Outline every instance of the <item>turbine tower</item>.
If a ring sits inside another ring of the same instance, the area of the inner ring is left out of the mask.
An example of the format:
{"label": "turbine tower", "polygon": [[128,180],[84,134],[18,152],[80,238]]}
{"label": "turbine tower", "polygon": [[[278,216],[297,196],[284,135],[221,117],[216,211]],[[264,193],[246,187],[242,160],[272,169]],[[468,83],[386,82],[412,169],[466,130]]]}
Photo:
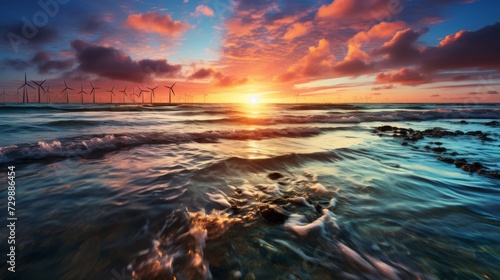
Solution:
{"label": "turbine tower", "polygon": [[110,92],[110,96],[111,104],[113,103],[113,96],[116,96],[114,92],[114,88],[115,86],[113,85],[112,89],[105,92]]}
{"label": "turbine tower", "polygon": [[147,92],[147,90],[145,90],[141,89],[138,85],[138,87],[140,91],[138,96],[141,96],[142,94],[142,104],[144,104],[144,96],[143,92]]}
{"label": "turbine tower", "polygon": [[33,83],[37,85],[38,89],[38,103],[41,103],[41,101],[40,88],[44,90],[45,93],[45,90],[43,86],[43,85],[46,81],[45,79],[44,81],[37,83],[36,81],[32,80]]}
{"label": "turbine tower", "polygon": [[125,103],[125,96],[129,97],[128,96],[126,92],[127,88],[127,85],[124,89],[124,90],[119,91],[122,92],[124,94],[123,97],[123,103]]}
{"label": "turbine tower", "polygon": [[50,91],[50,86],[48,86],[46,91],[45,92],[47,95],[47,103],[50,103],[50,94],[54,94],[54,93]]}
{"label": "turbine tower", "polygon": [[24,84],[20,87],[19,88],[19,89],[23,88],[23,103],[29,103],[28,95],[28,91],[26,87],[27,86],[28,86],[34,89],[34,87],[29,84],[28,84],[26,75],[26,71],[25,73],[25,77]]}
{"label": "turbine tower", "polygon": [[208,95],[204,90],[204,103],[206,103],[206,98]]}
{"label": "turbine tower", "polygon": [[3,95],[3,103],[7,102],[6,101],[6,97],[7,93],[5,92],[5,88],[4,88],[2,93],[0,93],[0,95]]}
{"label": "turbine tower", "polygon": [[170,86],[164,86],[169,89],[169,103],[171,103],[171,95],[172,93],[175,97],[175,94],[173,88],[174,87],[176,83],[174,82],[172,86],[168,87]]}
{"label": "turbine tower", "polygon": [[90,94],[93,95],[93,102],[95,105],[95,90],[97,89],[101,89],[97,87],[94,87],[92,83],[90,82],[89,82],[92,88]]}
{"label": "turbine tower", "polygon": [[72,88],[68,87],[68,86],[64,80],[65,87],[61,92],[61,93],[65,92],[66,94],[66,103],[69,103],[69,95],[68,90],[75,90]]}
{"label": "turbine tower", "polygon": [[80,92],[77,93],[80,94],[81,94],[81,101],[82,105],[83,103],[84,99],[83,101],[84,94],[86,94],[88,93],[84,91],[83,88],[83,84],[81,84],[81,88]]}
{"label": "turbine tower", "polygon": [[159,87],[158,86],[153,88],[148,87],[149,90],[150,88],[151,93],[150,97],[151,101],[151,104],[153,104],[153,97],[155,97],[154,90],[155,90]]}

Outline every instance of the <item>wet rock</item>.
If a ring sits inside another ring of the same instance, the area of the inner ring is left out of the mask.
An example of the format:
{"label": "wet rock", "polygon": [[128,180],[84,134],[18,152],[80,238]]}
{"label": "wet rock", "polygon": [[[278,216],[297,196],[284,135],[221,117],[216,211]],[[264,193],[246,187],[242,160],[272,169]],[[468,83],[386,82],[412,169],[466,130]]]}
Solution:
{"label": "wet rock", "polygon": [[462,159],[456,159],[454,163],[456,167],[460,168],[461,167],[466,164],[467,164],[467,161],[465,159],[461,158]]}
{"label": "wet rock", "polygon": [[457,123],[461,124],[468,124],[468,122],[464,120],[462,120]]}
{"label": "wet rock", "polygon": [[467,172],[476,172],[481,169],[483,168],[482,164],[478,162],[475,162],[471,164],[466,164],[462,165],[461,169]]}
{"label": "wet rock", "polygon": [[455,133],[457,135],[464,135],[464,132],[460,130],[456,130]]}
{"label": "wet rock", "polygon": [[441,146],[442,144],[442,142],[434,142],[435,145]]}
{"label": "wet rock", "polygon": [[484,141],[491,142],[495,141],[495,140],[489,137],[488,136],[487,134],[483,134],[479,136],[478,139]]}
{"label": "wet rock", "polygon": [[277,172],[273,172],[269,174],[268,173],[268,178],[272,180],[276,180],[280,179],[284,177],[281,173]]}
{"label": "wet rock", "polygon": [[272,204],[279,205],[284,205],[288,203],[288,199],[282,198],[277,198],[272,200]]}
{"label": "wet rock", "polygon": [[274,224],[283,224],[286,220],[288,217],[284,212],[284,211],[277,206],[264,204],[266,205],[263,205],[259,206],[259,211],[262,217],[268,222]]}
{"label": "wet rock", "polygon": [[436,147],[432,148],[432,151],[436,153],[441,153],[446,152],[447,149],[443,147]]}
{"label": "wet rock", "polygon": [[452,164],[456,161],[452,158],[449,158],[438,156],[437,159],[444,162]]}
{"label": "wet rock", "polygon": [[315,204],[315,209],[318,213],[322,213],[323,209],[323,207],[321,205],[317,204],[316,206]]}
{"label": "wet rock", "polygon": [[396,130],[397,130],[397,127],[394,127],[394,130],[393,127],[388,125],[383,125],[385,126],[381,126],[376,128],[378,131],[385,132]]}
{"label": "wet rock", "polygon": [[408,146],[408,142],[402,142],[401,145],[404,146]]}
{"label": "wet rock", "polygon": [[432,148],[431,147],[427,145],[423,147],[425,148],[424,149],[428,150]]}
{"label": "wet rock", "polygon": [[457,152],[453,152],[449,154],[452,156],[456,156],[459,154]]}
{"label": "wet rock", "polygon": [[500,126],[500,122],[496,121],[492,121],[490,122],[484,123],[484,125],[489,126]]}
{"label": "wet rock", "polygon": [[500,174],[498,170],[493,171],[487,170],[486,170],[483,168],[478,170],[477,173],[480,174],[490,177],[500,179]]}
{"label": "wet rock", "polygon": [[467,135],[475,136],[479,136],[483,135],[483,132],[482,131],[470,131],[465,134]]}

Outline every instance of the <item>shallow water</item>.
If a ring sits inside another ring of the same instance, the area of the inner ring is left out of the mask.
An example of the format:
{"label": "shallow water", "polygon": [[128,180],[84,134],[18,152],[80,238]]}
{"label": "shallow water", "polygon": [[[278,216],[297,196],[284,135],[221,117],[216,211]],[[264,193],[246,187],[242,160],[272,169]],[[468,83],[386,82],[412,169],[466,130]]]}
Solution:
{"label": "shallow water", "polygon": [[[500,170],[499,127],[484,124],[500,119],[500,105],[363,104],[347,105],[218,105],[198,104],[171,106],[102,105],[1,105],[0,110],[0,165],[4,171],[8,165],[16,165],[18,262],[16,276],[20,279],[130,279],[253,279],[499,279],[500,247],[500,179],[466,171],[436,159],[437,154],[424,146],[435,147],[438,140],[448,150],[440,156],[450,157],[453,151],[469,162],[479,161],[490,170]],[[495,141],[484,141],[472,135],[423,139],[403,147],[402,139],[374,134],[374,127],[386,125],[423,130],[438,127],[452,131],[482,131]],[[274,221],[265,214],[270,207],[280,212]],[[6,191],[2,188],[0,205],[6,209]],[[1,275],[7,275],[4,262]]]}

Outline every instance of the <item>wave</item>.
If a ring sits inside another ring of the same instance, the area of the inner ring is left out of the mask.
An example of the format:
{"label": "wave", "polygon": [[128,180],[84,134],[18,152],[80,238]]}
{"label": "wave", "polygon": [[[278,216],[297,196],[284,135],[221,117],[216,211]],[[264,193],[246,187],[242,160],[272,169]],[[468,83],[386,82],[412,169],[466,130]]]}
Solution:
{"label": "wave", "polygon": [[346,104],[300,104],[298,105],[293,105],[288,107],[287,109],[292,110],[329,110],[333,109],[348,110],[357,110],[364,109],[364,107],[358,105]]}
{"label": "wave", "polygon": [[89,155],[93,153],[103,153],[148,144],[179,144],[192,142],[205,143],[213,143],[219,140],[259,140],[282,137],[289,137],[293,138],[304,137],[309,137],[318,135],[325,131],[334,130],[338,128],[327,128],[303,127],[301,128],[293,128],[273,129],[269,128],[250,130],[210,131],[198,133],[138,133],[116,134],[86,136],[47,141],[39,141],[35,144],[27,144],[13,145],[0,147],[0,164],[15,161],[22,161],[74,157],[79,157]]}
{"label": "wave", "polygon": [[487,109],[483,108],[477,109],[463,109],[459,110],[438,108],[438,109],[423,111],[406,111],[384,112],[366,112],[340,113],[316,115],[297,116],[291,115],[275,117],[264,117],[260,118],[250,117],[232,117],[213,120],[195,120],[187,122],[206,123],[231,123],[261,125],[290,124],[334,123],[357,123],[383,121],[422,121],[446,119],[500,119],[500,109]]}

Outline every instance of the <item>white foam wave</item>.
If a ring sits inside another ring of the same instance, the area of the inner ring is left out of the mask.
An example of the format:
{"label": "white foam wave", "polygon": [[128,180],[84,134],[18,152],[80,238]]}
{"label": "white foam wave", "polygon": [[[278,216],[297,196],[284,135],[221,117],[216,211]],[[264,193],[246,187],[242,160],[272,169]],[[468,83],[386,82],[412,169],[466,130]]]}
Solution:
{"label": "white foam wave", "polygon": [[338,227],[335,221],[335,218],[331,212],[326,209],[323,210],[323,215],[319,218],[311,223],[307,223],[305,216],[298,214],[292,214],[289,218],[285,223],[285,228],[289,229],[297,234],[302,237],[306,237],[308,235],[312,232],[319,232],[322,236],[326,236],[326,227],[328,226],[338,228]]}

